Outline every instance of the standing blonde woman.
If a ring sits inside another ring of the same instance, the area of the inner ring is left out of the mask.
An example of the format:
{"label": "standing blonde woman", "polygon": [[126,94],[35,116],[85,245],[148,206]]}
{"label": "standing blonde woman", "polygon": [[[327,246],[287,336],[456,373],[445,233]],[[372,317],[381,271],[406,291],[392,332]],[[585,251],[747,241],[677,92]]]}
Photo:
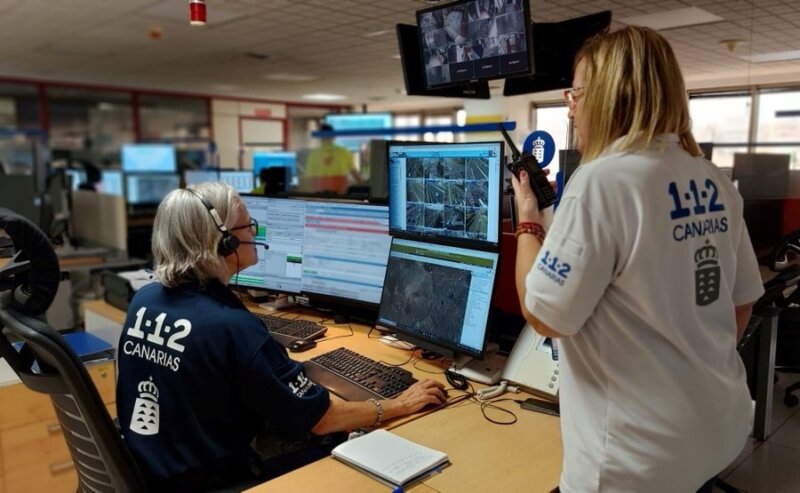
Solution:
{"label": "standing blonde woman", "polygon": [[742,200],[725,175],[703,157],[691,133],[686,90],[676,58],[666,39],[649,28],[629,27],[589,41],[577,57],[573,85],[565,94],[576,129],[582,164],[572,178],[547,233],[525,173],[514,184],[520,220],[516,280],[525,319],[541,334],[559,338],[562,356],[561,399],[564,457],[560,488],[562,492],[691,492],[710,488],[709,480],[735,459],[744,446],[752,421],[751,402],[736,344],[751,313],[751,306],[763,292],[754,254],[742,216]]}

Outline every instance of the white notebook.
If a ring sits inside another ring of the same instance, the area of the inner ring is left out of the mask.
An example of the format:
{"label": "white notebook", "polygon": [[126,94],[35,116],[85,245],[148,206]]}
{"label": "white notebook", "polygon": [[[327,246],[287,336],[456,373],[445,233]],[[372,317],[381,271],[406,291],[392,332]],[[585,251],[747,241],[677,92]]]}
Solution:
{"label": "white notebook", "polygon": [[379,429],[354,439],[343,443],[332,450],[333,457],[357,468],[383,482],[393,486],[406,486],[422,478],[439,471],[449,460],[446,453],[429,448],[393,434],[383,429]]}

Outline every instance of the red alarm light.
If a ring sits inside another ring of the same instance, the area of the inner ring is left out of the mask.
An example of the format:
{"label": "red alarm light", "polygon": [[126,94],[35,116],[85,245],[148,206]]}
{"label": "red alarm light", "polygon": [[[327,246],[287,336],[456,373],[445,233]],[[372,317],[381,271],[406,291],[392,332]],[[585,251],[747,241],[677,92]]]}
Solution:
{"label": "red alarm light", "polygon": [[189,5],[190,25],[197,26],[202,26],[206,24],[207,16],[205,0],[190,0]]}

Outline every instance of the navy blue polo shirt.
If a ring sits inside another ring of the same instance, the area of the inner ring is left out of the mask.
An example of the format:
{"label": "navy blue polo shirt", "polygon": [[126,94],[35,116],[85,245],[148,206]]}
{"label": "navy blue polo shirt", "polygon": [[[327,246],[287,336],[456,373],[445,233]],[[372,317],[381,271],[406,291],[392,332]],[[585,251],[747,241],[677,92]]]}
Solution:
{"label": "navy blue polo shirt", "polygon": [[216,280],[201,288],[196,282],[169,289],[155,283],[142,288],[132,300],[119,344],[119,374],[117,388],[117,409],[125,441],[150,480],[165,481],[187,475],[194,477],[245,463],[252,455],[250,443],[266,421],[291,437],[304,438],[329,408],[329,392],[308,380],[301,365],[288,357],[285,349],[273,339],[257,317],[252,315],[227,287]]}

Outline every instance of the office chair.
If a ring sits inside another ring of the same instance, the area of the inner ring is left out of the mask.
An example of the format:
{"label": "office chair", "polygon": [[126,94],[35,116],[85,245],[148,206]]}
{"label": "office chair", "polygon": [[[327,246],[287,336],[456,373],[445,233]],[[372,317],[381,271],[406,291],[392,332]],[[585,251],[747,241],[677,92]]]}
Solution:
{"label": "office chair", "polygon": [[[778,337],[775,368],[776,372],[791,373],[800,373],[800,290],[797,285],[800,275],[800,230],[796,230],[783,238],[775,247],[770,256],[770,269],[780,273],[776,278],[794,279],[794,283],[787,285],[778,302],[782,309],[778,320]],[[791,407],[797,406],[800,400],[796,394],[800,389],[800,381],[784,389],[784,405]]]}
{"label": "office chair", "polygon": [[[60,333],[38,318],[51,304],[57,289],[59,274],[58,261],[45,235],[29,221],[7,210],[0,209],[0,225],[12,238],[18,255],[0,271],[0,353],[26,386],[35,392],[49,394],[78,474],[78,492],[141,492],[147,489],[142,475],[106,409],[102,400],[84,365]],[[18,350],[11,339],[20,339],[22,343]]]}

